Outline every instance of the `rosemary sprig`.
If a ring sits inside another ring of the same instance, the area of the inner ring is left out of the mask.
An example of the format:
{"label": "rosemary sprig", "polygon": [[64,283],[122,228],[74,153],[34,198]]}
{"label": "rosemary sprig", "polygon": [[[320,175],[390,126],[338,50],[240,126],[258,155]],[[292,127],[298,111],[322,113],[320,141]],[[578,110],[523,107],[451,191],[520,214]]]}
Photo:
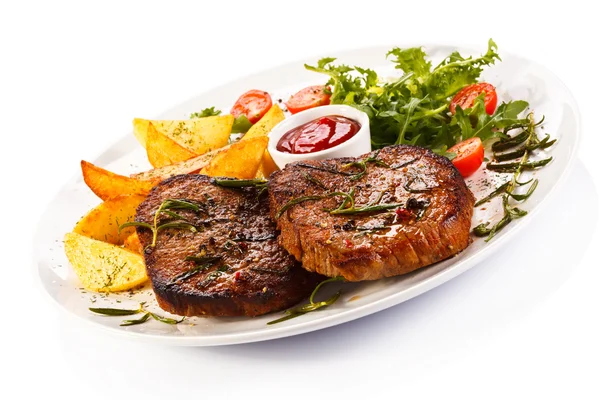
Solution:
{"label": "rosemary sprig", "polygon": [[[512,125],[505,127],[503,131],[504,135],[507,135],[508,132],[515,129],[521,128],[524,130],[517,135],[512,137],[507,137],[496,142],[492,146],[492,151],[495,152],[503,151],[513,147],[515,147],[529,139],[530,136],[528,128],[531,126],[530,116],[529,115],[523,120],[518,121],[525,121],[525,123],[521,122],[518,122]],[[544,115],[539,122],[533,124],[534,129],[542,124],[545,119]]]}
{"label": "rosemary sprig", "polygon": [[422,180],[418,178],[413,178],[404,184],[403,187],[407,192],[412,193],[422,193],[427,192],[438,187],[438,185],[436,184],[432,186],[426,186],[422,188],[412,188],[411,186],[417,179],[421,181],[422,183]]}
{"label": "rosemary sprig", "polygon": [[223,275],[224,271],[220,270],[215,270],[208,274],[198,285],[199,286],[203,288],[205,288],[211,284],[215,279],[222,275]]}
{"label": "rosemary sprig", "polygon": [[[531,152],[537,149],[549,147],[555,142],[549,140],[549,135],[540,141],[537,135],[535,129],[541,122],[535,123],[532,113],[528,114],[529,125],[523,132],[516,136],[519,140],[509,139],[504,141],[504,143],[514,143],[518,141],[525,142],[522,148],[524,152],[520,154],[521,160],[517,162],[500,164],[488,164],[488,169],[495,170],[499,172],[512,172],[513,175],[511,180],[503,184],[488,195],[476,202],[476,206],[480,205],[499,195],[502,195],[503,217],[495,224],[490,227],[489,222],[480,224],[473,229],[473,233],[477,236],[486,237],[486,242],[491,240],[497,233],[512,221],[527,215],[527,212],[511,205],[509,201],[511,198],[516,201],[522,202],[528,199],[537,188],[539,182],[536,178],[525,182],[519,182],[520,176],[524,170],[532,169],[542,167],[551,161],[552,157],[538,161],[528,161]],[[519,194],[514,192],[517,186],[522,186],[531,184],[525,194]],[[524,133],[526,133],[526,139],[522,140]]]}
{"label": "rosemary sprig", "polygon": [[309,303],[295,308],[284,311],[286,315],[278,319],[268,322],[267,325],[271,325],[286,321],[303,315],[310,312],[329,306],[337,301],[341,295],[341,290],[335,293],[333,296],[326,300],[317,302],[314,299],[317,293],[322,286],[327,283],[337,281],[344,281],[343,277],[339,276],[322,281],[316,286],[309,298]]}
{"label": "rosemary sprig", "polygon": [[280,208],[276,214],[275,217],[277,219],[281,217],[285,211],[297,204],[307,201],[314,200],[320,200],[326,197],[327,196],[321,195],[310,195],[308,196],[303,196],[293,199],[289,201]]}
{"label": "rosemary sprig", "polygon": [[362,213],[377,212],[397,208],[402,206],[402,204],[395,203],[389,204],[379,204],[385,191],[380,192],[378,198],[373,202],[360,207],[356,207],[354,195],[354,187],[348,192],[339,191],[321,195],[303,196],[290,200],[279,209],[275,216],[276,219],[280,218],[284,212],[293,206],[306,201],[319,200],[330,197],[342,196],[344,199],[336,209],[324,210],[333,215],[350,215]]}
{"label": "rosemary sprig", "polygon": [[350,180],[354,181],[362,178],[366,174],[367,170],[367,163],[373,163],[378,166],[381,166],[386,168],[390,168],[390,166],[382,160],[378,159],[379,149],[374,155],[360,161],[354,162],[349,163],[342,166],[342,168],[358,167],[360,171],[350,176]]}
{"label": "rosemary sprig", "polygon": [[172,286],[180,283],[188,279],[209,268],[210,268],[211,264],[203,264],[197,265],[190,269],[178,275],[170,280],[167,284],[167,286]]}
{"label": "rosemary sprig", "polygon": [[141,312],[141,308],[132,310],[130,309],[124,309],[102,308],[89,308],[89,310],[95,313],[111,316],[128,316],[137,314]]}
{"label": "rosemary sprig", "polygon": [[218,261],[223,257],[221,256],[216,255],[218,256],[210,255],[211,256],[204,255],[199,255],[201,254],[194,256],[187,256],[184,261],[191,261],[197,264],[213,264]]}
{"label": "rosemary sprig", "polygon": [[332,168],[323,167],[309,164],[299,162],[294,164],[296,167],[300,167],[317,170],[323,172],[324,172],[346,176],[353,176],[354,174],[350,172],[341,171],[336,169]]}
{"label": "rosemary sprig", "polygon": [[237,188],[254,187],[261,188],[266,187],[268,181],[263,179],[245,179],[247,180],[239,179],[225,179],[215,178],[212,182],[217,185],[222,187],[231,188]]}
{"label": "rosemary sprig", "polygon": [[410,160],[399,164],[394,164],[389,167],[392,169],[398,169],[403,168],[413,163],[419,159],[420,158],[414,158]]}
{"label": "rosemary sprig", "polygon": [[307,173],[303,173],[304,178],[310,182],[316,185],[322,189],[327,189],[325,185],[319,180],[311,175]]}
{"label": "rosemary sprig", "polygon": [[[195,212],[205,212],[206,210],[199,205],[186,200],[176,199],[167,199],[161,203],[161,204],[155,213],[153,220],[153,225],[143,222],[137,222],[137,221],[125,223],[119,226],[119,234],[124,229],[128,227],[142,227],[152,231],[152,241],[149,247],[155,247],[159,231],[166,229],[187,229],[195,233],[197,230],[196,226],[184,220],[182,216],[170,210],[177,210],[184,209],[191,210]],[[175,218],[175,221],[170,221],[159,225],[158,220],[161,214],[165,214],[172,218]]]}
{"label": "rosemary sprig", "polygon": [[492,145],[492,152],[498,152],[503,151],[517,146],[521,144],[527,140],[529,136],[528,130],[524,130],[516,136],[504,140],[500,140],[496,142]]}
{"label": "rosemary sprig", "polygon": [[212,266],[217,262],[222,259],[222,256],[206,255],[206,251],[204,249],[202,252],[194,256],[189,256],[185,257],[185,261],[189,261],[194,262],[195,266],[171,279],[167,284],[169,286],[175,285],[180,283],[206,270]]}
{"label": "rosemary sprig", "polygon": [[123,320],[120,326],[129,326],[134,325],[141,324],[145,322],[149,319],[150,315],[150,313],[146,312],[140,319]]}
{"label": "rosemary sprig", "polygon": [[348,194],[341,192],[340,193],[346,196],[346,199],[350,198],[350,207],[346,207],[348,202],[346,200],[336,209],[330,211],[329,210],[330,214],[346,215],[350,215],[362,213],[376,212],[381,211],[397,208],[403,205],[398,203],[386,204],[379,204],[385,192],[385,191],[380,192],[376,200],[368,204],[361,207],[355,207],[354,194],[353,190]]}
{"label": "rosemary sprig", "polygon": [[[542,167],[546,165],[551,161],[552,161],[552,157],[550,157],[545,159],[537,161],[525,162],[501,163],[502,164],[490,163],[487,164],[487,169],[498,172],[507,173],[516,173],[517,171],[530,170]],[[523,156],[524,157],[530,153],[527,150]]]}
{"label": "rosemary sprig", "polygon": [[508,187],[511,181],[507,181],[489,194],[483,198],[477,201],[474,205],[476,207],[481,205],[491,200],[497,196],[505,192]]}
{"label": "rosemary sprig", "polygon": [[518,149],[511,152],[498,154],[494,152],[494,157],[496,161],[501,162],[516,159],[523,156],[526,152],[530,152],[537,149],[545,149],[552,146],[557,140],[549,140],[551,136],[547,135],[542,140],[537,143],[533,144],[529,146],[524,146]]}
{"label": "rosemary sprig", "polygon": [[128,309],[100,308],[89,308],[89,310],[95,313],[104,315],[109,316],[126,316],[144,313],[144,314],[140,319],[123,320],[120,326],[129,326],[134,325],[141,324],[145,322],[151,317],[156,320],[164,323],[171,324],[177,324],[183,321],[186,318],[184,317],[180,320],[176,320],[171,318],[165,317],[160,316],[152,312],[148,311],[143,307],[145,303],[141,302],[139,308],[134,310]]}

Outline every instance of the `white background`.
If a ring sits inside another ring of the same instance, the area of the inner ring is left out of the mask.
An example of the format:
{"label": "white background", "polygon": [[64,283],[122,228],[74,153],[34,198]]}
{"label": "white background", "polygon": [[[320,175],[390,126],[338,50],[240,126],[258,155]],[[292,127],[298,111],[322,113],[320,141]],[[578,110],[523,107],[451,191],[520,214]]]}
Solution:
{"label": "white background", "polygon": [[[400,398],[521,399],[546,398],[599,399],[600,347],[600,278],[598,214],[600,175],[598,164],[598,40],[600,36],[596,12],[582,2],[570,1],[557,6],[524,2],[394,1],[329,2],[313,1],[178,3],[83,2],[3,3],[0,7],[0,159],[2,165],[0,246],[3,271],[1,348],[3,397],[19,399],[33,395],[66,399],[96,399],[235,398]],[[509,247],[451,282],[420,297],[367,318],[314,333],[269,342],[217,348],[177,348],[153,346],[110,336],[69,318],[51,304],[37,286],[30,259],[32,237],[42,211],[59,187],[77,171],[80,159],[93,159],[100,151],[130,131],[132,117],[150,117],[213,86],[268,67],[327,52],[379,44],[410,42],[461,44],[482,47],[491,36],[501,49],[529,57],[549,67],[570,87],[581,108],[584,125],[582,147],[572,175],[566,186]]]}

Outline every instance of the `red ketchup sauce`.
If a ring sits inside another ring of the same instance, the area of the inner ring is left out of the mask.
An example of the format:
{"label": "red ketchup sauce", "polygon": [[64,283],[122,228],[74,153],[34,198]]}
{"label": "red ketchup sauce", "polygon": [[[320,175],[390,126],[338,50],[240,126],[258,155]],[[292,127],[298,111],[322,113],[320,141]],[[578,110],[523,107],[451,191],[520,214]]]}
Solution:
{"label": "red ketchup sauce", "polygon": [[334,147],[350,139],[360,130],[361,126],[358,122],[341,116],[333,115],[319,118],[299,126],[285,133],[279,141],[276,147],[278,151],[295,154],[303,154],[316,152]]}

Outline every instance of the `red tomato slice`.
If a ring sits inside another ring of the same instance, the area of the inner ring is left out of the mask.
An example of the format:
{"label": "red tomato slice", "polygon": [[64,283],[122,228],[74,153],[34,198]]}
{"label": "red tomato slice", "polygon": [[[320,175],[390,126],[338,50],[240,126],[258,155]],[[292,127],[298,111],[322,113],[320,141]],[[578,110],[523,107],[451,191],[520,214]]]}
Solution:
{"label": "red tomato slice", "polygon": [[468,177],[478,170],[482,164],[484,159],[484,148],[481,139],[477,137],[473,137],[457,144],[449,149],[448,152],[456,154],[456,157],[451,161],[459,171],[463,177]]}
{"label": "red tomato slice", "polygon": [[234,117],[238,117],[241,115],[245,115],[251,123],[255,123],[261,119],[272,106],[272,101],[271,97],[267,92],[259,90],[250,90],[239,97],[230,112]]}
{"label": "red tomato slice", "polygon": [[488,83],[477,83],[465,87],[458,92],[453,98],[450,103],[450,110],[454,115],[457,104],[464,110],[472,107],[476,98],[481,94],[485,92],[485,98],[484,100],[486,112],[491,116],[495,111],[497,103],[497,94],[494,86]]}
{"label": "red tomato slice", "polygon": [[286,105],[289,111],[294,114],[307,109],[330,104],[330,100],[331,94],[329,94],[329,88],[325,92],[326,86],[318,85],[310,86],[303,89],[291,96]]}

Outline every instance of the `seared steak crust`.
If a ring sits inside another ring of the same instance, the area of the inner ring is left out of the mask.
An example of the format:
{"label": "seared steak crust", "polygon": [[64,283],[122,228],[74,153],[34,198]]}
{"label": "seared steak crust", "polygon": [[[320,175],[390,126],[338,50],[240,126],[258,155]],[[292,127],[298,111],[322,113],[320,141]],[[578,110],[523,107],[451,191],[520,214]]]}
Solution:
{"label": "seared steak crust", "polygon": [[[154,188],[137,210],[136,221],[152,224],[155,213],[163,201],[170,199],[182,199],[198,205],[203,209],[198,212],[191,210],[172,210],[197,227],[197,233],[186,229],[164,229],[159,231],[155,248],[148,245],[152,244],[152,232],[148,228],[138,227],[137,232],[145,252],[146,269],[160,307],[171,313],[188,316],[255,316],[284,309],[297,303],[308,296],[322,277],[304,270],[277,242],[275,226],[269,217],[268,200],[266,194],[261,195],[253,188],[233,189],[216,186],[211,178],[201,175],[178,175],[164,181]],[[207,268],[184,280],[181,275],[205,263],[185,260],[189,256],[214,257]],[[161,215],[159,225],[167,221],[168,215]]]}
{"label": "seared steak crust", "polygon": [[[421,147],[399,145],[387,147],[360,157],[298,162],[292,163],[272,175],[268,187],[272,215],[281,231],[280,242],[306,269],[328,276],[341,276],[350,281],[373,280],[407,273],[455,255],[468,246],[474,198],[460,174],[449,160]],[[370,204],[400,204],[391,209],[365,213],[331,215],[329,211],[339,207],[345,197],[338,195],[300,202],[281,213],[282,207],[292,200],[307,196],[320,196],[340,191],[348,193],[354,188],[355,209]],[[364,168],[357,163],[368,159],[364,175],[359,174]]]}

